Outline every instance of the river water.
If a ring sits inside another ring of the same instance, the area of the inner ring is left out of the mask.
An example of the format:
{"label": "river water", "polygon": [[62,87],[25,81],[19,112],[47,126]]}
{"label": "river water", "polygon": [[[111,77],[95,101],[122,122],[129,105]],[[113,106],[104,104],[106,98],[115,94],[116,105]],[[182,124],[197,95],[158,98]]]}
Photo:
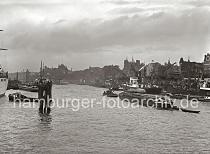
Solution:
{"label": "river water", "polygon": [[[210,153],[210,103],[200,103],[201,114],[186,113],[179,111],[166,111],[143,107],[127,107],[125,108],[113,106],[105,106],[97,102],[91,107],[84,106],[79,108],[74,104],[74,108],[71,106],[66,107],[58,106],[53,107],[50,115],[40,115],[37,108],[22,106],[18,103],[8,102],[7,96],[0,99],[0,153],[57,153],[88,154],[86,153],[95,154],[99,153],[104,154],[120,154],[157,153]],[[102,94],[104,89],[87,86],[71,85],[53,86],[53,98],[76,98],[80,100],[84,98],[102,100]]]}

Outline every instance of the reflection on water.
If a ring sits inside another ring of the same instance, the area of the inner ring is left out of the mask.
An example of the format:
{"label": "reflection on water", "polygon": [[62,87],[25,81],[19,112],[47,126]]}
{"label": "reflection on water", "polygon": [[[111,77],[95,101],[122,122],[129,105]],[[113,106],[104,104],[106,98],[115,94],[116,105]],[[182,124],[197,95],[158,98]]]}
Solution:
{"label": "reflection on water", "polygon": [[40,122],[40,125],[39,126],[42,131],[44,129],[46,131],[50,131],[52,129],[51,124],[52,120],[52,116],[48,114],[43,114],[39,113],[40,119],[39,118]]}
{"label": "reflection on water", "polygon": [[39,113],[40,119],[41,122],[44,123],[49,124],[50,125],[52,121],[52,116],[49,114],[45,114]]}
{"label": "reflection on water", "polygon": [[[0,153],[8,152],[17,153],[103,153],[142,153],[140,152],[151,153],[210,153],[210,103],[204,103],[200,104],[201,114],[195,114],[185,113],[178,111],[168,111],[156,110],[152,108],[133,108],[122,109],[115,108],[111,109],[107,108],[102,108],[100,104],[88,109],[82,108],[76,112],[68,108],[52,108],[50,115],[38,114],[38,108],[14,108],[13,103],[9,103],[6,97],[0,99]],[[53,86],[53,96],[56,98],[93,98],[102,99],[103,89],[86,86],[70,85],[66,86]]]}

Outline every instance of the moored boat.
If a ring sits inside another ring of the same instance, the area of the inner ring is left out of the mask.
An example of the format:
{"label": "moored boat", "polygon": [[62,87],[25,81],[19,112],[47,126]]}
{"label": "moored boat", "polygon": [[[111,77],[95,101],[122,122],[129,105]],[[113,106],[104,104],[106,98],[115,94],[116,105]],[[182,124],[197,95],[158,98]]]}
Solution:
{"label": "moored boat", "polygon": [[107,94],[107,97],[118,97],[118,94],[112,93],[111,94]]}
{"label": "moored boat", "polygon": [[19,89],[24,91],[33,92],[38,92],[38,87],[36,86],[20,85],[19,84]]}
{"label": "moored boat", "polygon": [[112,89],[110,89],[108,90],[103,92],[103,96],[112,97],[118,97],[118,94],[117,94],[112,91]]}
{"label": "moored boat", "polygon": [[147,94],[161,94],[162,90],[162,88],[156,87],[151,87],[149,88],[144,88]]}
{"label": "moored boat", "polygon": [[182,108],[180,109],[184,112],[195,113],[200,113],[200,111],[198,110],[192,110],[184,108]]}
{"label": "moored boat", "polygon": [[147,92],[143,89],[139,88],[137,89],[131,89],[125,90],[125,92],[136,93],[142,93],[142,94]]}
{"label": "moored boat", "polygon": [[138,89],[139,87],[138,78],[136,77],[130,77],[130,79],[129,84],[127,84],[125,85],[125,89]]}
{"label": "moored boat", "polygon": [[206,102],[210,102],[210,96],[205,96],[207,97],[204,97],[203,101]]}
{"label": "moored boat", "polygon": [[24,95],[19,92],[17,92],[15,93],[9,94],[8,97],[10,102],[19,102],[17,101],[24,102],[22,101],[27,102],[36,102],[39,100],[36,98],[28,97]]}
{"label": "moored boat", "polygon": [[132,103],[136,102],[143,106],[148,107],[153,107],[158,109],[169,110],[179,110],[179,108],[173,104],[173,103],[170,99],[168,100],[163,97],[165,96],[158,95],[160,96],[149,94],[133,93],[125,92],[123,92],[119,94],[119,98],[124,101],[127,100],[131,102]]}

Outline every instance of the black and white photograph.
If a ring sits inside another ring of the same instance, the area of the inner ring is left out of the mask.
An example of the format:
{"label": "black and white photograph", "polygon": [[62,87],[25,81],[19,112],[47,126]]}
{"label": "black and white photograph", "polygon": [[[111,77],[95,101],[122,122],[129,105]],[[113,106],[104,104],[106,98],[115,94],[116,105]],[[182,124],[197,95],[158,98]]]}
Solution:
{"label": "black and white photograph", "polygon": [[210,154],[210,0],[0,0],[0,154]]}

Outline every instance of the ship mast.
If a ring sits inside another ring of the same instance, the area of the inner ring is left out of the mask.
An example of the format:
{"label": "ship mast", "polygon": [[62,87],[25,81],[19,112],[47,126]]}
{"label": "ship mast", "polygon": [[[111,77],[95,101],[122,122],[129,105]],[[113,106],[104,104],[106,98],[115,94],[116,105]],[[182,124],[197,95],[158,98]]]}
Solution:
{"label": "ship mast", "polygon": [[[9,49],[1,48],[0,47],[0,51],[4,51]],[[3,30],[0,30],[1,33]]]}
{"label": "ship mast", "polygon": [[43,64],[41,60],[40,74],[40,79],[42,79],[43,75]]}
{"label": "ship mast", "polygon": [[[0,48],[0,51],[5,51],[9,49],[4,48]],[[6,76],[8,77],[8,72],[6,72]],[[4,31],[5,30],[1,30],[0,28],[0,32]]]}

